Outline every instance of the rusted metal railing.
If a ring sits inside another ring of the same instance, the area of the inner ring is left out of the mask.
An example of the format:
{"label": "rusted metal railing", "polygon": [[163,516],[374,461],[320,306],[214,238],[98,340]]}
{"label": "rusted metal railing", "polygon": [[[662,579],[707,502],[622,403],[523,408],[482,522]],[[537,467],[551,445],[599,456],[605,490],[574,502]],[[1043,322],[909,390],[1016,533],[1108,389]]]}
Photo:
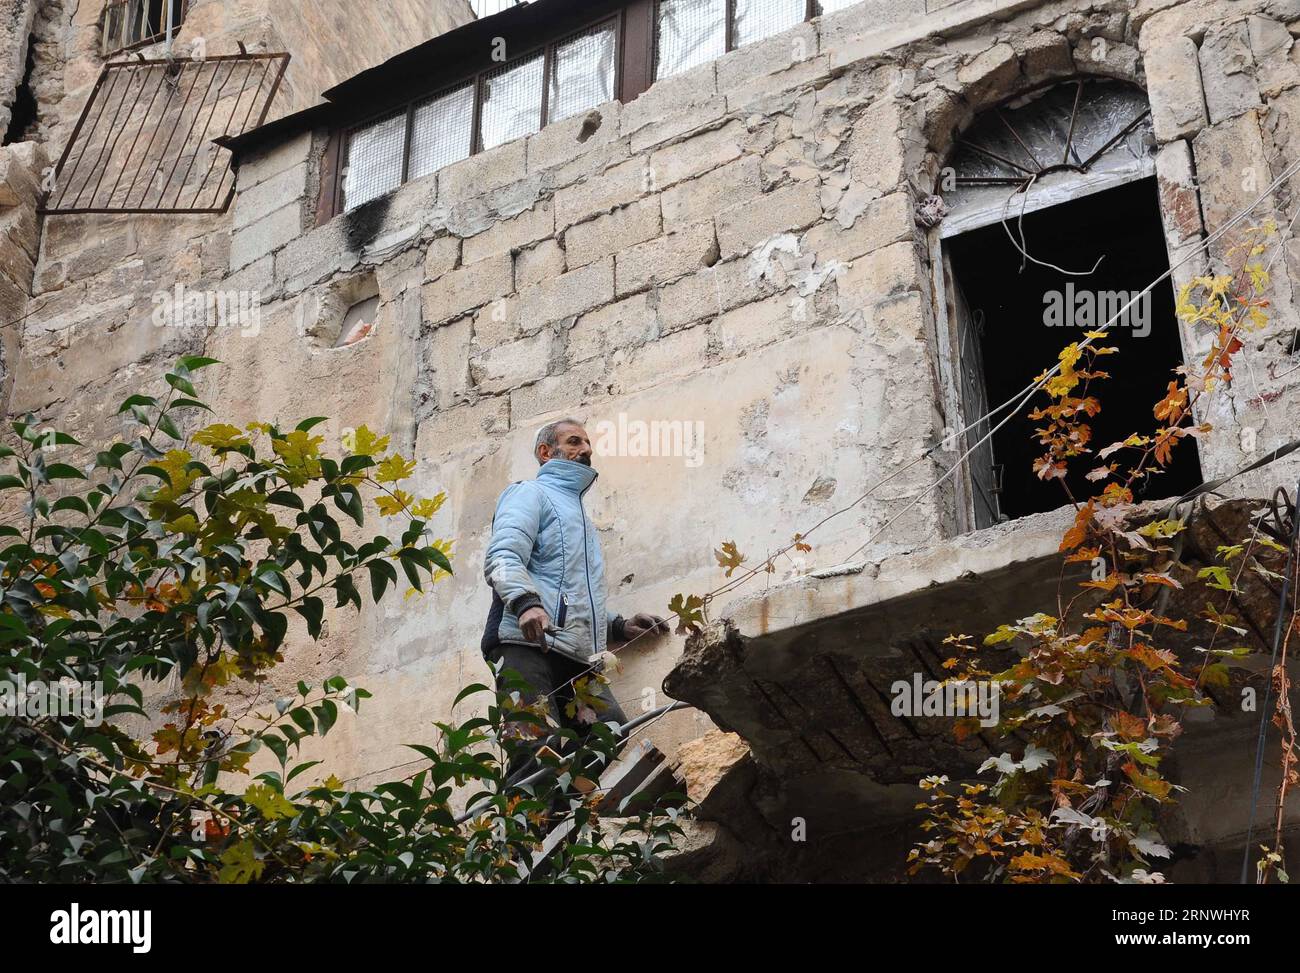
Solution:
{"label": "rusted metal railing", "polygon": [[48,214],[113,213],[222,213],[228,208],[235,190],[228,151],[214,144],[212,139],[240,134],[264,122],[287,67],[289,54],[240,54],[195,59],[137,59],[105,65],[59,162],[41,209]]}

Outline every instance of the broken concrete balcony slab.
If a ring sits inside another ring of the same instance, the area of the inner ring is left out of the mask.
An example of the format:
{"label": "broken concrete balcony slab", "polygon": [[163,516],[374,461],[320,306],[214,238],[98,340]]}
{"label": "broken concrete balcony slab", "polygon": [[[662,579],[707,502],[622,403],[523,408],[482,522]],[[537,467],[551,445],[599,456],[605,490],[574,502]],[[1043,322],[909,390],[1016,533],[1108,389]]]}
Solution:
{"label": "broken concrete balcony slab", "polygon": [[[916,836],[918,780],[933,773],[974,779],[980,763],[1014,745],[986,730],[957,743],[952,717],[891,712],[894,684],[944,680],[945,636],[962,632],[979,638],[998,626],[1040,611],[1057,616],[1088,574],[1089,563],[1067,564],[1058,547],[1075,516],[1071,507],[926,545],[906,555],[823,570],[734,604],[728,616],[689,640],[682,656],[664,681],[665,692],[703,709],[720,728],[737,734],[749,745],[752,760],[733,771],[749,775],[746,793],[710,803],[709,819],[726,825],[744,802],[756,808],[778,839],[802,819],[810,835],[834,839],[841,855],[847,835],[858,833],[859,868],[868,842],[887,875]],[[1237,705],[1239,690],[1252,680],[1262,688],[1278,594],[1268,577],[1242,578],[1231,608],[1248,632],[1239,639],[1252,653],[1233,662],[1228,686],[1206,687],[1218,705],[1195,712],[1178,749],[1239,754],[1241,767],[1248,767],[1257,715]],[[1219,547],[1248,537],[1261,501],[1199,502],[1188,514],[1187,530],[1169,572],[1184,587],[1170,591],[1163,610],[1172,617],[1191,619],[1188,632],[1175,632],[1161,643],[1186,663],[1206,658],[1196,649],[1210,643],[1211,628],[1196,619],[1212,592],[1196,572],[1217,561]],[[1202,816],[1180,830],[1208,845],[1228,843],[1246,825],[1239,814],[1217,831]],[[1168,500],[1135,507],[1135,522],[1168,516]],[[1076,619],[1102,596],[1092,592],[1075,605],[1069,617]],[[1188,761],[1188,787],[1208,784]]]}

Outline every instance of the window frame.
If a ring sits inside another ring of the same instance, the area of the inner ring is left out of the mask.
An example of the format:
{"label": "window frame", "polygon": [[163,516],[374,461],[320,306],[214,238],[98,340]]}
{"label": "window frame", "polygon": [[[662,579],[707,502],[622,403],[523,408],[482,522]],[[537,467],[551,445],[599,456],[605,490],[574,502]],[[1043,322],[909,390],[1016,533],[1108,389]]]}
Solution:
{"label": "window frame", "polygon": [[[546,129],[555,49],[567,40],[609,22],[614,26],[615,53],[614,99],[627,104],[655,84],[658,58],[656,39],[660,0],[621,0],[609,3],[600,14],[585,20],[577,18],[547,40],[531,45],[504,64],[519,62],[542,51],[544,55],[542,102],[538,130]],[[408,120],[401,186],[408,182],[414,105],[466,84],[473,84],[474,99],[469,158],[482,152],[483,77],[503,67],[500,63],[483,65],[430,87],[420,87],[416,95],[389,103],[379,110],[369,110],[359,118],[341,121],[329,130],[321,164],[321,188],[315,220],[318,226],[345,212],[342,177],[349,139],[357,131],[398,110],[406,109]],[[738,49],[735,39],[736,0],[726,0],[726,54]],[[825,15],[818,12],[819,0],[803,0],[803,24]]]}
{"label": "window frame", "polygon": [[[165,41],[167,34],[165,16],[159,33],[124,46],[104,49],[103,45],[105,31],[110,10],[116,7],[128,7],[131,0],[106,0],[99,22],[101,57],[110,58],[122,53],[133,51]],[[180,19],[172,24],[173,40],[186,21],[189,11],[191,0],[180,0]],[[164,5],[172,0],[163,0]]]}
{"label": "window frame", "polygon": [[346,212],[343,194],[348,147],[355,133],[402,110],[406,117],[401,180],[394,189],[399,188],[409,181],[414,114],[417,107],[431,99],[469,85],[474,86],[469,158],[487,151],[482,144],[482,120],[484,101],[484,83],[487,76],[524,62],[542,53],[543,57],[542,86],[538,127],[528,135],[536,134],[548,125],[550,87],[556,49],[573,38],[601,27],[612,26],[615,42],[615,75],[613,81],[613,100],[621,100],[623,94],[624,64],[624,31],[626,20],[626,7],[621,7],[567,30],[563,34],[529,47],[506,61],[481,68],[469,75],[368,115],[362,119],[337,130],[326,153],[326,166],[333,169],[321,183],[332,186],[330,210],[334,216]]}
{"label": "window frame", "polygon": [[[1006,219],[1001,206],[989,205],[964,210],[957,209],[941,223],[927,230],[922,241],[930,259],[930,306],[934,317],[941,402],[949,429],[961,429],[979,417],[967,414],[969,407],[962,390],[960,374],[966,363],[960,348],[962,327],[959,294],[948,241]],[[1154,154],[1127,167],[1095,173],[1076,172],[1066,186],[1033,186],[1023,204],[1025,213],[1039,212],[1156,176]],[[981,524],[973,463],[979,455],[975,449],[962,464],[962,468],[953,478],[956,535],[973,534],[1007,522],[1022,520],[1023,516]],[[945,152],[944,165],[949,164],[958,142],[985,113],[998,111],[1008,103],[1038,91],[1075,84],[1119,82],[1141,92],[1149,107],[1130,122],[1130,127],[1150,115],[1149,91],[1134,82],[1088,73],[1077,73],[1038,82],[1009,95],[974,116]],[[960,453],[970,449],[990,424],[987,420],[958,438],[954,448]],[[1197,350],[1188,346],[1186,333],[1180,329],[1182,364],[1195,359]],[[987,443],[994,470],[999,466],[991,437]],[[1000,494],[998,489],[993,496],[994,510],[1001,515]],[[1167,230],[1167,214],[1162,203],[1159,208],[1162,228]],[[1115,146],[1116,138],[1097,153],[1098,157]],[[1192,442],[1200,459],[1204,461],[1199,441]]]}
{"label": "window frame", "polygon": [[[736,43],[736,12],[737,0],[725,0],[724,9],[725,26],[724,49],[723,56],[736,50],[743,46]],[[653,39],[657,32],[659,13],[662,0],[654,0],[650,23],[653,51],[651,70],[651,83],[658,79],[657,74],[659,50]],[[801,23],[807,23],[821,15],[817,13],[817,0],[803,0],[804,11]],[[760,40],[748,43],[760,43]]]}

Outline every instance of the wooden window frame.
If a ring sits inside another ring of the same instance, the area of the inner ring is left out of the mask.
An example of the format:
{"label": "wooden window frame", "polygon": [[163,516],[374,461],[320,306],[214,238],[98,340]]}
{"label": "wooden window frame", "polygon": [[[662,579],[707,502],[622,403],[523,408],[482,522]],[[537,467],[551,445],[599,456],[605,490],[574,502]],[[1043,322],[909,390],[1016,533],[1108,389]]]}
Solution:
{"label": "wooden window frame", "polygon": [[348,144],[355,133],[399,110],[405,110],[406,120],[402,174],[398,189],[408,181],[411,139],[415,108],[429,99],[471,84],[474,92],[470,139],[470,158],[487,150],[482,147],[482,120],[484,97],[484,82],[487,76],[542,54],[543,60],[541,103],[537,132],[546,127],[549,108],[549,92],[556,47],[578,36],[601,27],[612,27],[616,47],[614,87],[614,99],[622,100],[625,76],[623,42],[626,26],[625,7],[609,12],[533,46],[503,63],[482,68],[458,80],[421,93],[405,102],[368,115],[364,119],[339,128],[331,135],[322,170],[322,204],[317,207],[317,225],[344,212],[343,179]]}
{"label": "wooden window frame", "polygon": [[[622,5],[584,23],[579,23],[511,58],[507,65],[522,61],[543,52],[542,95],[538,132],[548,126],[550,87],[556,48],[567,40],[605,24],[613,24],[616,45],[614,98],[625,104],[640,96],[654,83],[657,60],[656,30],[660,0],[627,0]],[[370,113],[360,120],[336,127],[330,134],[322,162],[320,196],[317,208],[317,226],[343,212],[343,169],[348,141],[356,131],[405,106],[407,114],[407,127],[401,186],[408,181],[414,108],[419,103],[468,83],[473,85],[474,99],[471,127],[471,157],[481,152],[484,79],[487,74],[500,70],[502,64],[484,67],[379,111]],[[726,53],[735,50],[735,17],[737,0],[726,0]],[[818,16],[816,0],[804,0],[804,24]]]}
{"label": "wooden window frame", "polygon": [[[160,33],[128,45],[107,50],[101,50],[101,56],[105,58],[111,58],[119,54],[145,48],[166,41],[166,24],[164,20]],[[104,5],[99,24],[99,29],[102,46],[104,28],[110,9],[117,6],[126,7],[130,0],[107,0]],[[173,40],[188,17],[191,0],[181,0],[180,20],[172,25]],[[171,0],[163,0],[165,4]]]}

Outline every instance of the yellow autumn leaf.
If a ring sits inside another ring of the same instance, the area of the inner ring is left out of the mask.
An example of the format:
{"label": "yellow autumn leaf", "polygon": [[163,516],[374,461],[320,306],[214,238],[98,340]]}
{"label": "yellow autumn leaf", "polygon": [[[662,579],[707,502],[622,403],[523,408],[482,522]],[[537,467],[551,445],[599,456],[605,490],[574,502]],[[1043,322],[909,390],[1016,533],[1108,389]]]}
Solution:
{"label": "yellow autumn leaf", "polygon": [[249,445],[250,441],[237,427],[224,423],[217,423],[207,426],[194,434],[193,441],[196,445],[207,446],[215,451],[219,452]]}
{"label": "yellow autumn leaf", "polygon": [[381,515],[386,516],[395,516],[406,512],[414,501],[414,496],[399,489],[395,489],[391,495],[381,495],[376,498],[376,505]]}
{"label": "yellow autumn leaf", "polygon": [[411,508],[411,513],[415,518],[426,520],[434,516],[444,504],[448,495],[443,492],[432,498],[422,499]]}
{"label": "yellow autumn leaf", "polygon": [[409,478],[415,471],[416,463],[405,459],[399,454],[395,453],[385,459],[378,465],[374,478],[376,482],[381,483],[397,482]]}
{"label": "yellow autumn leaf", "polygon": [[345,449],[349,452],[354,454],[372,456],[377,455],[388,449],[390,440],[389,436],[379,437],[365,426],[363,425],[344,434],[342,442]]}

